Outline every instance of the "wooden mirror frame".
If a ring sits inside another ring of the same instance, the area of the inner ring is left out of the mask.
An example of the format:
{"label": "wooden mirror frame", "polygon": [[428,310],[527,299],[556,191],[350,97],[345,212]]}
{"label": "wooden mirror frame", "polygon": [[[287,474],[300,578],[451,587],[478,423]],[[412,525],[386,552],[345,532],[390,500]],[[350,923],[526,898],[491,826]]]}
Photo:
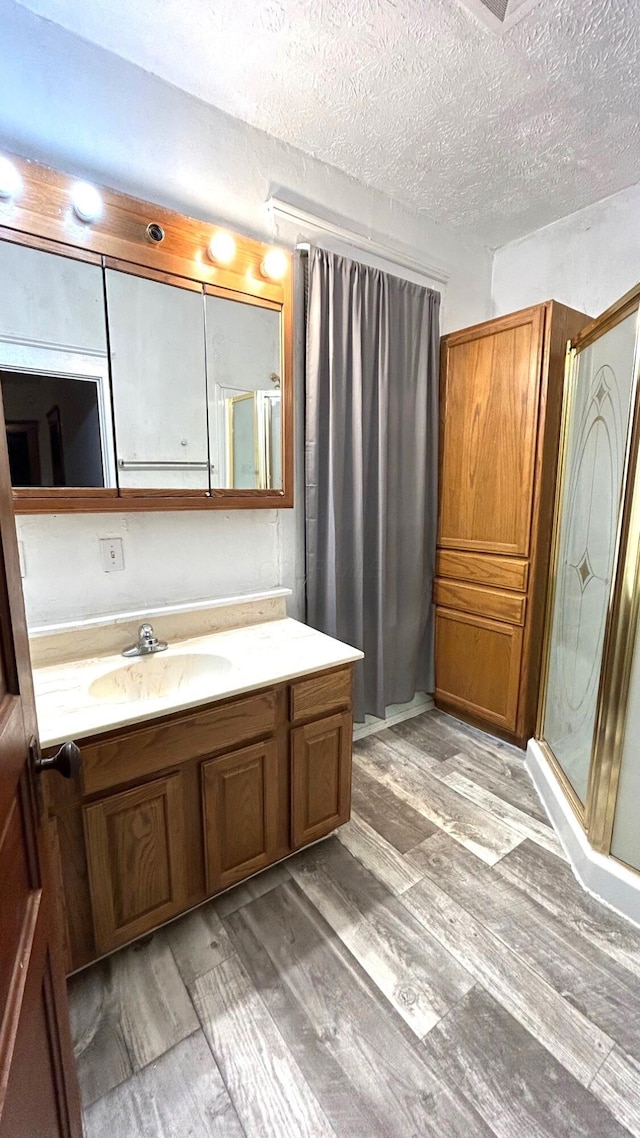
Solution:
{"label": "wooden mirror frame", "polygon": [[[0,198],[0,239],[105,267],[116,265],[132,273],[188,285],[190,281],[219,296],[281,310],[282,316],[282,488],[278,490],[231,489],[189,490],[131,490],[113,487],[15,488],[13,492],[16,513],[34,513],[179,510],[190,509],[268,509],[293,507],[293,405],[292,256],[282,249],[288,267],[281,281],[264,278],[259,267],[273,247],[233,232],[236,248],[232,264],[217,265],[207,257],[208,242],[223,225],[197,220],[96,184],[102,200],[102,214],[94,221],[82,222],[74,212],[70,193],[79,180],[34,162],[7,155],[21,177],[20,189],[12,198]],[[147,227],[153,222],[161,226],[165,235],[161,244],[155,244],[147,237]]]}

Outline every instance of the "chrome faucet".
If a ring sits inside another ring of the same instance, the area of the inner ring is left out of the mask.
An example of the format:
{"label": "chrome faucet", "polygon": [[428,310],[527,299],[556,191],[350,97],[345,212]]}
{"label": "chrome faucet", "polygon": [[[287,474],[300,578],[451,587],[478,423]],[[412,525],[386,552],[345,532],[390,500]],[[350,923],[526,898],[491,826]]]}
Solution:
{"label": "chrome faucet", "polygon": [[147,623],[144,623],[139,626],[137,643],[126,648],[121,652],[122,656],[127,657],[141,656],[166,650],[168,646],[167,642],[161,641],[157,638],[151,625]]}

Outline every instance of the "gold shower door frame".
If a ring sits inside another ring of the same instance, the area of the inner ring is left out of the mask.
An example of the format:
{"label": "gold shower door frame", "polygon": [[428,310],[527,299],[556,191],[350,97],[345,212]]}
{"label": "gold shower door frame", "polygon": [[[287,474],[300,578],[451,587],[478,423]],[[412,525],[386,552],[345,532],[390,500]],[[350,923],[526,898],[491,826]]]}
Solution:
{"label": "gold shower door frame", "polygon": [[637,318],[630,415],[623,465],[621,506],[614,546],[614,562],[606,616],[601,671],[597,697],[595,726],[589,766],[587,795],[584,805],[543,734],[560,538],[560,516],[566,468],[568,436],[575,399],[579,355],[583,350],[634,312],[640,313],[640,289],[638,285],[586,327],[567,349],[557,481],[554,508],[552,549],[543,641],[543,658],[536,732],[536,739],[592,846],[601,853],[610,854],[625,727],[629,686],[637,626],[640,613],[640,472],[638,466],[640,447],[640,314]]}

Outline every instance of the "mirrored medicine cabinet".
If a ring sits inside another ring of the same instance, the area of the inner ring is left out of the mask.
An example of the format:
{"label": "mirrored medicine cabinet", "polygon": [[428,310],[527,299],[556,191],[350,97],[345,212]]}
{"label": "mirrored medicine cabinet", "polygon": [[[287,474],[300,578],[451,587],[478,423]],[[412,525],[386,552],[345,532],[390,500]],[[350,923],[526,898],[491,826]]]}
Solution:
{"label": "mirrored medicine cabinet", "polygon": [[220,508],[269,508],[293,505],[291,258],[287,253],[109,190],[79,187],[94,194],[95,217],[81,216],[75,203],[79,184],[57,172],[13,158],[18,176],[16,193],[0,198],[0,377],[12,483],[18,512],[77,510]]}

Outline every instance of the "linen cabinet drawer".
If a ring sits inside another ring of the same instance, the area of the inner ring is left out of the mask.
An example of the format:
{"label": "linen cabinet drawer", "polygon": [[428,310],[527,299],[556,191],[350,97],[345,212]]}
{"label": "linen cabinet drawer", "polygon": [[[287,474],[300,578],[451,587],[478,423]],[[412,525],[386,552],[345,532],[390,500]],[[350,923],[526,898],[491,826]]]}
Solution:
{"label": "linen cabinet drawer", "polygon": [[82,775],[84,794],[90,794],[155,773],[191,758],[229,749],[237,744],[271,733],[275,730],[277,714],[277,693],[271,690],[221,706],[213,706],[170,721],[159,720],[152,726],[137,730],[128,729],[120,736],[82,747]]}
{"label": "linen cabinet drawer", "polygon": [[436,603],[443,606],[507,622],[511,624],[522,625],[524,621],[526,604],[526,596],[497,589],[482,587],[446,579],[438,579],[435,583],[434,595]]}
{"label": "linen cabinet drawer", "polygon": [[442,549],[437,552],[436,563],[436,576],[450,578],[519,591],[526,591],[529,572],[529,564],[527,560],[481,553]]}
{"label": "linen cabinet drawer", "polygon": [[321,716],[338,709],[351,706],[352,697],[352,671],[350,667],[322,675],[314,676],[292,683],[290,690],[290,717],[292,722]]}
{"label": "linen cabinet drawer", "polygon": [[517,626],[443,608],[436,609],[436,699],[452,710],[457,709],[509,731],[515,731],[518,707],[523,630]]}

